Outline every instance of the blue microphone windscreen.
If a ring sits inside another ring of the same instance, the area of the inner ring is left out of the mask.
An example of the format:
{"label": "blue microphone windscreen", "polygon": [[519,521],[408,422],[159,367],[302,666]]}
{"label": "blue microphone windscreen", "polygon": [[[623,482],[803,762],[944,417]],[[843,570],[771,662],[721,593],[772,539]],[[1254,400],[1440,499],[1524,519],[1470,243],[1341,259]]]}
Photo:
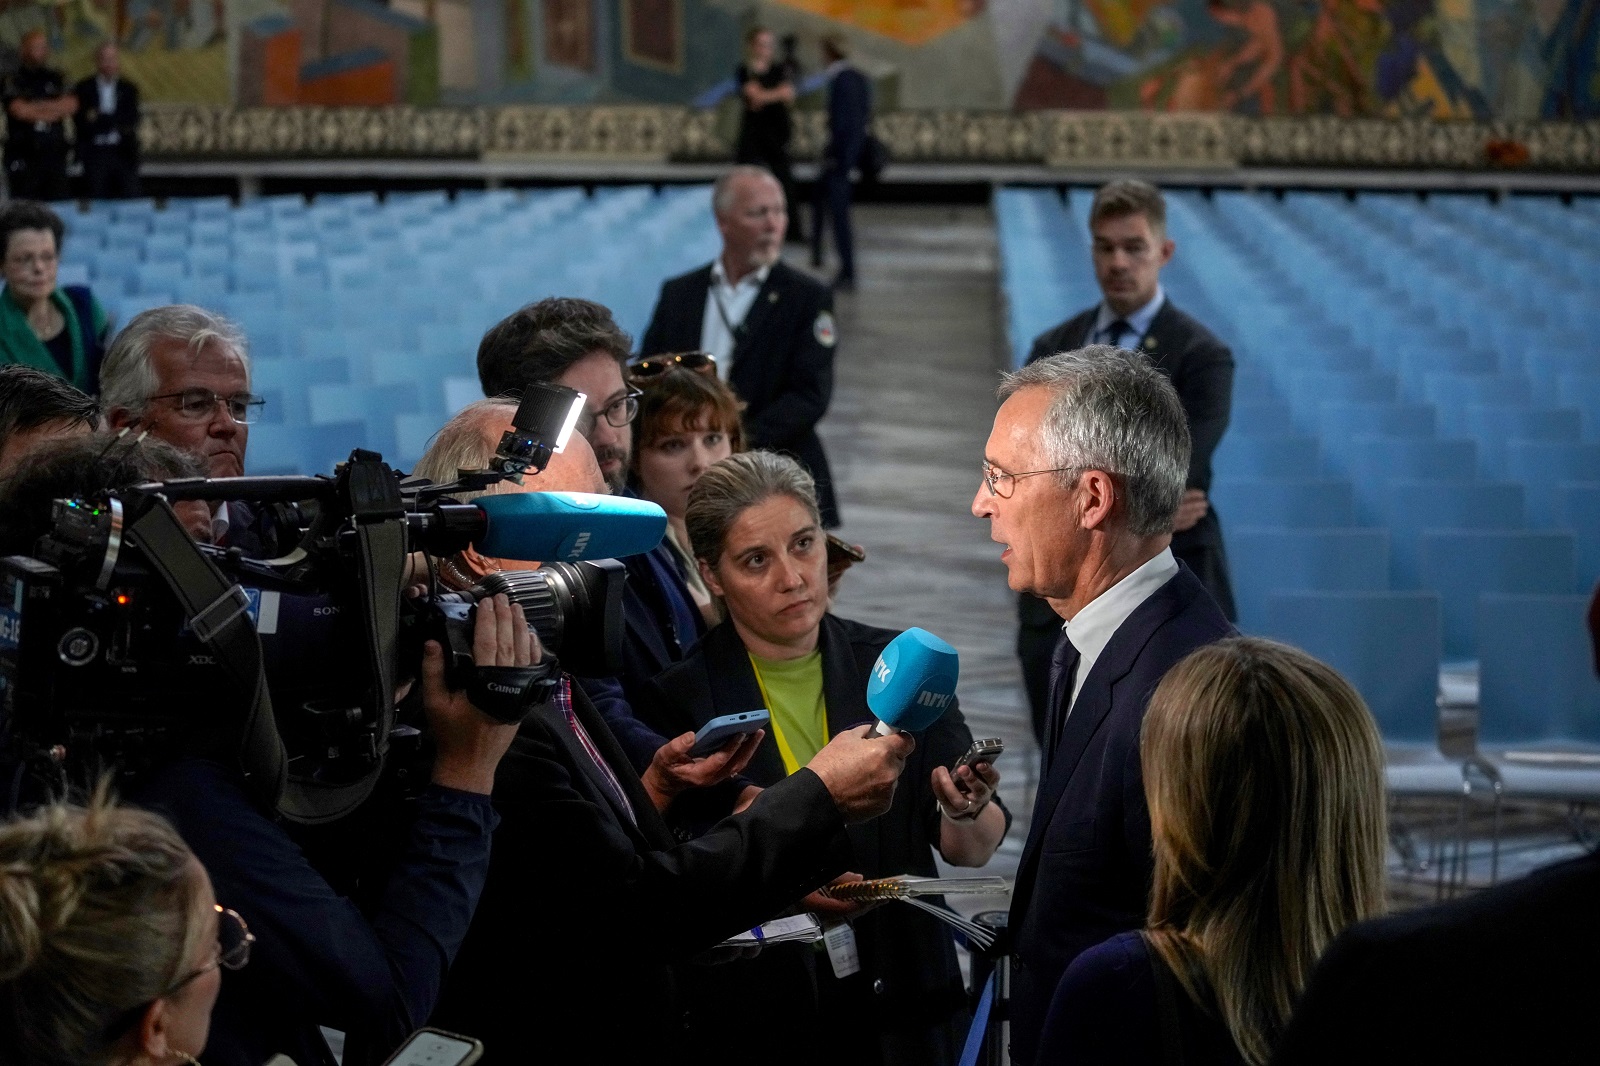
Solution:
{"label": "blue microphone windscreen", "polygon": [[667,515],[658,505],[641,499],[586,493],[557,492],[487,494],[472,501],[488,517],[487,530],[475,546],[483,554],[496,557],[544,562],[627,557],[649,551],[659,543],[666,529]]}
{"label": "blue microphone windscreen", "polygon": [[889,643],[875,663],[867,688],[867,699],[870,710],[879,720],[908,732],[921,732],[933,724],[953,703],[959,672],[959,657],[955,648],[937,636],[923,629],[914,627],[902,633]]}

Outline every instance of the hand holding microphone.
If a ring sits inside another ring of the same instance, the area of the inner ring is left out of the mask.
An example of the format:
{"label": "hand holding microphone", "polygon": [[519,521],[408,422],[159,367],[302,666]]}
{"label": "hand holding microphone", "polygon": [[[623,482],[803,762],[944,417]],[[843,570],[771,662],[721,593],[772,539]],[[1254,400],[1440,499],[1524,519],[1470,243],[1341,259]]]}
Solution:
{"label": "hand holding microphone", "polygon": [[925,630],[913,628],[901,633],[886,647],[874,665],[867,687],[867,703],[878,722],[841,733],[811,761],[810,767],[819,774],[848,821],[863,821],[884,814],[892,803],[895,783],[915,745],[909,734],[927,729],[952,705],[959,668],[959,655],[951,645]]}

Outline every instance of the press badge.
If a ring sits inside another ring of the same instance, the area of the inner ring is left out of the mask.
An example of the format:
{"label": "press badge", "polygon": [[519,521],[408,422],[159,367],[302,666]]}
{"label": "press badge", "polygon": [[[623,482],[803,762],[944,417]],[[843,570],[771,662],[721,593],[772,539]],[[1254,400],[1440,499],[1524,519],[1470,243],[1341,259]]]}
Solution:
{"label": "press badge", "polygon": [[852,928],[848,923],[842,922],[828,928],[823,936],[834,976],[841,979],[856,974],[861,969],[856,938]]}

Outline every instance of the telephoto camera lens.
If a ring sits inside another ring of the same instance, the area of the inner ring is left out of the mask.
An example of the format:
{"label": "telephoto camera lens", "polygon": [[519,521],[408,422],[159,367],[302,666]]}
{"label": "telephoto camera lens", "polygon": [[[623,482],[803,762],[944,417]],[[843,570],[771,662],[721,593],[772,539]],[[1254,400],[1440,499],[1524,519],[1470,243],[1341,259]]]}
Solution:
{"label": "telephoto camera lens", "polygon": [[509,571],[490,575],[474,591],[480,598],[502,593],[523,607],[526,617],[547,650],[559,658],[565,671],[581,677],[611,677],[621,673],[624,620],[621,600],[627,573],[622,563],[610,559],[573,563],[551,562],[531,571]]}

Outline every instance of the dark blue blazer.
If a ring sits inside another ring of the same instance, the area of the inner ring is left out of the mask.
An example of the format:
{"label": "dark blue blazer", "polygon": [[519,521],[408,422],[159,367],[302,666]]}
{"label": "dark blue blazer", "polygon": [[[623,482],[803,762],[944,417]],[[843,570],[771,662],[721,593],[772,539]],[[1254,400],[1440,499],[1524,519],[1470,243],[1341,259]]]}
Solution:
{"label": "dark blue blazer", "polygon": [[828,95],[828,125],[830,138],[826,156],[848,172],[856,163],[867,134],[871,113],[871,86],[865,75],[853,67],[845,66],[830,80]]}
{"label": "dark blue blazer", "polygon": [[[1083,951],[1119,933],[1144,926],[1152,867],[1150,827],[1140,768],[1139,735],[1149,695],[1168,670],[1190,652],[1234,632],[1200,581],[1180,562],[1179,573],[1131,613],[1092,666],[1054,752],[1048,754],[1013,892],[1009,924],[1013,942],[1012,1053],[1014,1063],[1032,1064],[1052,995],[1067,966]],[[1064,714],[1071,688],[1053,685],[1051,716]]]}

